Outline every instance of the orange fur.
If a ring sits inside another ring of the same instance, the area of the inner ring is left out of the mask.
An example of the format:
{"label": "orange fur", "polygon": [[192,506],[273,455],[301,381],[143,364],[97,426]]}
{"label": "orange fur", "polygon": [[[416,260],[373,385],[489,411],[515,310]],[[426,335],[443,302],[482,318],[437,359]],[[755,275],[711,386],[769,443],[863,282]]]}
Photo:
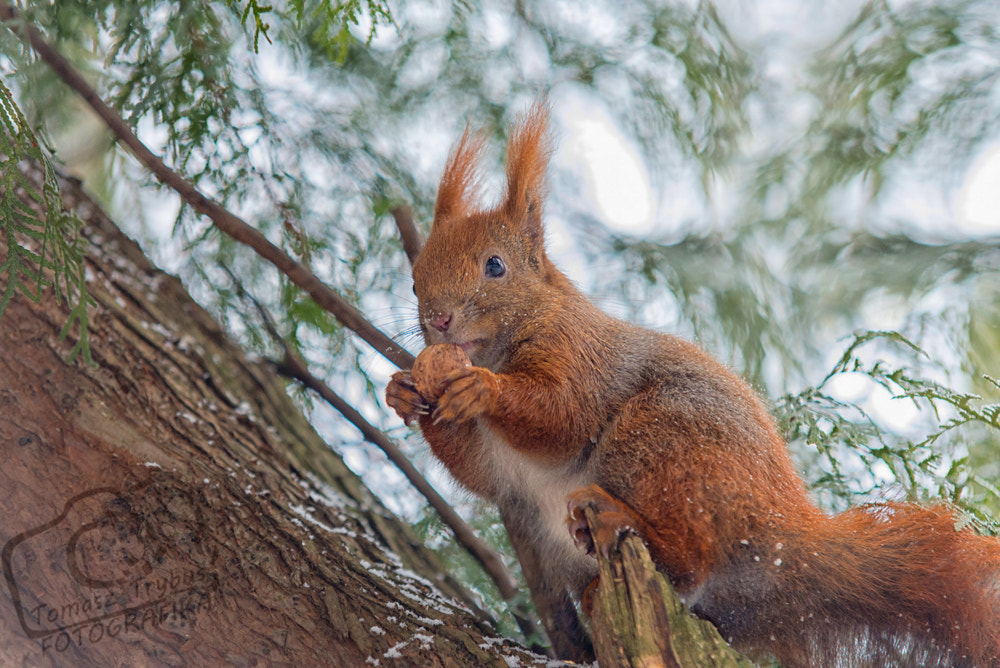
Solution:
{"label": "orange fur", "polygon": [[552,149],[548,131],[549,111],[544,102],[538,101],[532,107],[515,125],[508,145],[506,169],[507,188],[504,200],[504,214],[511,219],[535,211],[539,224],[545,192],[546,171]]}
{"label": "orange fur", "polygon": [[[596,573],[593,561],[574,547],[574,541],[606,549],[623,525],[635,527],[645,539],[656,562],[696,613],[713,621],[737,648],[755,655],[775,655],[787,666],[988,666],[1000,663],[1000,542],[958,529],[949,510],[900,504],[872,505],[830,517],[814,506],[765,407],[744,382],[693,344],[613,319],[593,306],[547,259],[542,240],[541,213],[548,147],[546,107],[538,104],[514,127],[507,151],[507,192],[496,208],[480,210],[471,195],[482,142],[466,133],[450,159],[439,191],[434,228],[413,269],[421,322],[427,343],[453,343],[467,350],[473,366],[453,369],[437,402],[418,395],[406,373],[397,374],[387,390],[387,401],[404,419],[416,419],[436,456],[466,488],[498,504],[506,521],[517,523],[519,534],[535,535],[547,585],[581,595]],[[608,529],[590,537],[579,523],[580,507],[596,506]],[[567,494],[570,498],[570,528],[565,527]]]}
{"label": "orange fur", "polygon": [[438,224],[444,221],[460,220],[468,215],[478,204],[479,184],[477,169],[485,150],[485,142],[482,133],[473,133],[468,126],[461,139],[450,153],[447,166],[440,182],[434,213],[434,223]]}

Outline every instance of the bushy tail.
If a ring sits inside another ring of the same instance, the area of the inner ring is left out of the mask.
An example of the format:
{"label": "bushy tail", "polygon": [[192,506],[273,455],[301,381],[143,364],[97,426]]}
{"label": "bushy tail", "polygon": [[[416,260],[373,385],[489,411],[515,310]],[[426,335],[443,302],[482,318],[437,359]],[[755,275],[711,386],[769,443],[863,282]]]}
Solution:
{"label": "bushy tail", "polygon": [[857,508],[829,519],[812,544],[826,547],[812,555],[817,569],[809,574],[810,560],[806,557],[802,584],[831,594],[813,614],[829,617],[835,627],[852,629],[848,653],[868,658],[857,663],[837,661],[833,655],[845,656],[843,643],[823,642],[822,631],[818,631],[816,649],[824,657],[817,665],[928,666],[1000,666],[1000,540],[958,528],[954,513],[943,507],[923,507],[905,504],[879,504]]}

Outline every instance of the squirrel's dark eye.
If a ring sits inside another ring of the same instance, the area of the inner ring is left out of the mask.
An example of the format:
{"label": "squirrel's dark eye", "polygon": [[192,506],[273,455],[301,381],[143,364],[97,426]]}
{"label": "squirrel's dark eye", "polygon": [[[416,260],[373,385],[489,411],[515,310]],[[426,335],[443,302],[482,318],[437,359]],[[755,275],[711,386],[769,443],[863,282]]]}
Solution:
{"label": "squirrel's dark eye", "polygon": [[502,259],[497,256],[492,256],[485,262],[484,272],[485,276],[491,278],[501,278],[506,272],[506,268]]}

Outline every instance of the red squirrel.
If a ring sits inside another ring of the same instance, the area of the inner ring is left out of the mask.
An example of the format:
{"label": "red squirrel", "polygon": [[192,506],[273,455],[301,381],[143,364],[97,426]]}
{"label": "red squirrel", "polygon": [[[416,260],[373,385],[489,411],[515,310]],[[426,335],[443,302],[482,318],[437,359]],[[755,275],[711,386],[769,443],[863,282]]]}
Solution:
{"label": "red squirrel", "polygon": [[[479,205],[477,170],[486,141],[468,130],[451,153],[437,193],[432,230],[412,269],[421,327],[427,344],[452,343],[467,353],[471,366],[455,360],[442,372],[443,380],[420,393],[409,372],[395,373],[387,389],[387,403],[407,422],[417,421],[434,454],[466,489],[494,503],[533,537],[548,585],[580,597],[597,573],[593,549],[608,550],[626,527],[638,532],[691,611],[715,624],[733,647],[755,658],[774,657],[784,666],[1000,666],[1000,542],[960,528],[950,509],[895,503],[873,504],[831,516],[815,507],[764,404],[744,381],[692,343],[615,319],[596,308],[546,257],[542,215],[547,164],[551,151],[546,104],[537,102],[513,127],[506,151],[506,192],[494,208]],[[600,528],[591,536],[581,516],[588,505],[599,512]]]}

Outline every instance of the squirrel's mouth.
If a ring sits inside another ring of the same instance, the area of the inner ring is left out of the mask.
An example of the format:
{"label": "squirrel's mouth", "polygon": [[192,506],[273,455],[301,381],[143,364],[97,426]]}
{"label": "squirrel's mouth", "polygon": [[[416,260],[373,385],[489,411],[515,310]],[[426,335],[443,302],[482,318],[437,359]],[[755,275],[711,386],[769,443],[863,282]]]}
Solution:
{"label": "squirrel's mouth", "polygon": [[465,353],[471,357],[475,351],[480,350],[485,342],[485,338],[481,337],[464,340],[464,336],[449,331],[439,332],[431,330],[426,341],[428,344],[439,343],[447,343],[455,345],[461,348]]}

